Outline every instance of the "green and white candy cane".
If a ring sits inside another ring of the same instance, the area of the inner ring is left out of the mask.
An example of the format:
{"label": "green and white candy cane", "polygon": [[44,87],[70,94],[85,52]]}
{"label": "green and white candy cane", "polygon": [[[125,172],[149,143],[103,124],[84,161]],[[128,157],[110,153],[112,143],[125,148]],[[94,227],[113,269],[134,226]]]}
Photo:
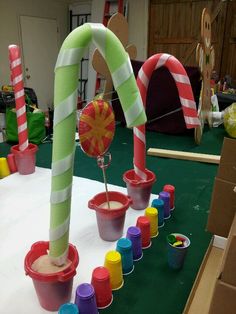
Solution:
{"label": "green and white candy cane", "polygon": [[112,32],[101,24],[87,23],[71,32],[65,40],[60,50],[55,69],[54,111],[54,126],[53,145],[52,168],[51,194],[50,236],[49,255],[52,262],[57,265],[63,265],[66,261],[68,253],[71,195],[74,159],[75,143],[76,114],[77,92],[77,85],[79,69],[79,65],[85,50],[90,43],[93,42],[105,59],[112,76],[114,86],[118,94],[124,113],[128,127],[143,125],[146,121],[146,117],[143,104],[136,83],[129,57],[119,40]]}

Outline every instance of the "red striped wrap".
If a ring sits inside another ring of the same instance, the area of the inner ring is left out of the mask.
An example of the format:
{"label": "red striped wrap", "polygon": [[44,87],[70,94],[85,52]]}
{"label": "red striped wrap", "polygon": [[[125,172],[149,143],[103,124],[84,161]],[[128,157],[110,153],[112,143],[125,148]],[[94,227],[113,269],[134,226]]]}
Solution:
{"label": "red striped wrap", "polygon": [[[185,121],[187,128],[194,128],[200,125],[200,121],[199,121],[195,102],[189,78],[183,66],[175,57],[168,54],[163,53],[159,53],[149,58],[143,65],[139,71],[137,79],[137,84],[139,88],[143,102],[143,103],[146,108],[146,100],[148,85],[152,74],[154,70],[163,66],[167,67],[175,81],[177,87]],[[146,150],[145,129],[145,125],[143,125],[138,127],[134,127],[134,168],[137,180],[146,180],[145,167],[146,169]]]}
{"label": "red striped wrap", "polygon": [[16,110],[18,130],[19,150],[24,151],[28,146],[28,135],[27,124],[26,113],[25,98],[22,72],[21,61],[20,48],[16,45],[11,45],[8,47],[9,51],[9,59],[10,63],[11,75],[12,84],[14,88],[15,101],[16,105]]}

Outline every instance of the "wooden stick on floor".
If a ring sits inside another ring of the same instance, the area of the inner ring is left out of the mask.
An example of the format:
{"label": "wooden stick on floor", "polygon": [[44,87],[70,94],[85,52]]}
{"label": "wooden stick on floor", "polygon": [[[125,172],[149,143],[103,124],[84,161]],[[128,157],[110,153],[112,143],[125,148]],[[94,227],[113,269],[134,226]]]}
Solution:
{"label": "wooden stick on floor", "polygon": [[220,155],[215,155],[198,153],[186,152],[181,151],[169,150],[163,149],[149,148],[147,152],[148,155],[152,156],[156,156],[170,158],[186,160],[198,161],[201,162],[210,163],[219,164],[220,160]]}

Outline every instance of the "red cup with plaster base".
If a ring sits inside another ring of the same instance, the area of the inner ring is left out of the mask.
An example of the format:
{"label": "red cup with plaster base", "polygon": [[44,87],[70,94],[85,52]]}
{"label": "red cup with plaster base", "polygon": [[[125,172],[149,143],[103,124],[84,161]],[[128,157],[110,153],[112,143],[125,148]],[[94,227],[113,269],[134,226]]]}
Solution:
{"label": "red cup with plaster base", "polygon": [[96,297],[96,301],[98,309],[102,309],[106,308],[112,303],[113,299],[111,286],[110,279],[110,275],[108,269],[102,266],[98,267],[93,270],[91,284],[93,285],[95,292]]}
{"label": "red cup with plaster base", "polygon": [[72,288],[73,282],[73,278],[76,274],[76,267],[78,266],[79,258],[77,250],[73,245],[69,244],[68,259],[72,262],[69,266],[62,271],[54,273],[49,274],[45,274],[37,272],[32,269],[32,265],[34,261],[43,255],[47,255],[49,247],[49,242],[44,241],[40,241],[33,244],[30,250],[25,257],[24,266],[26,274],[32,278],[33,282],[40,305],[45,309],[49,311],[56,311],[59,309],[60,305],[69,302],[71,298]]}
{"label": "red cup with plaster base", "polygon": [[138,210],[142,210],[148,207],[151,193],[152,187],[156,180],[156,178],[155,174],[147,169],[145,169],[145,172],[147,176],[147,180],[145,180],[137,181],[135,177],[135,172],[134,169],[126,171],[123,175],[123,180],[126,182],[128,195],[131,197],[132,201],[131,207],[134,209]]}
{"label": "red cup with plaster base", "polygon": [[38,146],[34,144],[30,143],[29,143],[28,147],[23,151],[20,151],[19,149],[19,145],[12,146],[11,149],[11,153],[14,155],[17,168],[19,173],[23,175],[27,175],[35,172],[35,168],[36,160],[35,156],[38,149]]}
{"label": "red cup with plaster base", "polygon": [[88,207],[96,211],[96,215],[99,234],[102,239],[106,241],[115,241],[119,239],[122,235],[124,226],[126,211],[129,207],[131,203],[130,197],[122,193],[114,191],[108,191],[108,197],[110,204],[114,203],[118,204],[118,207],[109,209],[107,207],[107,196],[105,191],[96,195],[88,203]]}

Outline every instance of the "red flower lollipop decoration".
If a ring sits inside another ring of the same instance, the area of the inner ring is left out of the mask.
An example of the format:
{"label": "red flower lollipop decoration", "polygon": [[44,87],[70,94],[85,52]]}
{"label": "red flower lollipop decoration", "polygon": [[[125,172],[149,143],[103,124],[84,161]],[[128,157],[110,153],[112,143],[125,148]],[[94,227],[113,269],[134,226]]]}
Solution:
{"label": "red flower lollipop decoration", "polygon": [[104,155],[107,151],[111,143],[114,136],[115,128],[115,119],[114,114],[110,105],[106,102],[100,99],[90,102],[82,111],[79,120],[78,130],[81,147],[86,154],[92,157],[96,157]]}
{"label": "red flower lollipop decoration", "polygon": [[[111,143],[114,136],[115,128],[115,119],[114,114],[110,105],[102,99],[98,99],[91,102],[82,110],[79,120],[78,129],[79,137],[82,150],[89,156],[93,157],[97,157],[97,162],[98,166],[102,169],[106,192],[107,203],[109,210],[110,208],[105,170],[110,164],[111,160],[111,154],[107,151]],[[108,161],[105,165],[105,157],[108,157]]]}

